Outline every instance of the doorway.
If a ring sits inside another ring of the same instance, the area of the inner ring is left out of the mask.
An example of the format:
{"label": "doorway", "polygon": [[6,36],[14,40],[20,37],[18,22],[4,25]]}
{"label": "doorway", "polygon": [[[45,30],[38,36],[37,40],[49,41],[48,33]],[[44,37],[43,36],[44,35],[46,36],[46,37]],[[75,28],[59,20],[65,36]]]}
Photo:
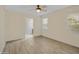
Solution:
{"label": "doorway", "polygon": [[25,37],[26,39],[29,38],[33,37],[33,29],[34,31],[33,26],[33,18],[27,18],[26,20],[26,24],[25,33]]}

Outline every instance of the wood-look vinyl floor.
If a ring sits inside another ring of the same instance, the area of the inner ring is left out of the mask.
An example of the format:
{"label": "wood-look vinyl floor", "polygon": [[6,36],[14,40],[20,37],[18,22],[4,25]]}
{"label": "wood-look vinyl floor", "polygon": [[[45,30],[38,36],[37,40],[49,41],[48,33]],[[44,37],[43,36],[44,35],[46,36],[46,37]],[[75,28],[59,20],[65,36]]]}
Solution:
{"label": "wood-look vinyl floor", "polygon": [[56,41],[52,39],[47,38],[42,36],[38,36],[40,37],[37,37],[25,39],[15,41],[6,43],[6,44],[5,48],[3,52],[5,55],[5,53],[8,54],[78,54],[79,52],[79,48],[74,47],[60,42]]}

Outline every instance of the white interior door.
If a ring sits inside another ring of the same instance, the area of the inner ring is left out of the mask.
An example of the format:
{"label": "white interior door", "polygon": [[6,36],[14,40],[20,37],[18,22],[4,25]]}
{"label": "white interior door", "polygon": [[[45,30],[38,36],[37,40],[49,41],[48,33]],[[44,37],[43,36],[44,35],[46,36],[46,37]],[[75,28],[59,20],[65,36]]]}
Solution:
{"label": "white interior door", "polygon": [[33,31],[32,33],[33,29],[33,19],[32,18],[28,18],[27,20],[26,18],[26,34],[33,34]]}

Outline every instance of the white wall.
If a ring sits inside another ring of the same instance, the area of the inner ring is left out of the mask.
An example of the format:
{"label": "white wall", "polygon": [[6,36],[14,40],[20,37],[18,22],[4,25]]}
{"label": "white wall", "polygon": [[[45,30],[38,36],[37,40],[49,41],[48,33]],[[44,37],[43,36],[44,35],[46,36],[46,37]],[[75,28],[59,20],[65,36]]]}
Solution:
{"label": "white wall", "polygon": [[3,50],[5,45],[5,16],[4,18],[5,14],[5,11],[3,6],[0,6],[0,54]]}
{"label": "white wall", "polygon": [[45,34],[44,32],[43,35],[56,40],[69,44],[74,46],[79,47],[79,35],[78,31],[77,33],[73,31],[71,31],[67,24],[67,17],[69,14],[78,13],[79,13],[79,6],[72,6],[65,8],[61,10],[55,12],[48,15],[48,30]]}
{"label": "white wall", "polygon": [[22,14],[15,12],[11,11],[13,12],[9,11],[6,11],[6,17],[5,15],[6,21],[6,38],[7,40],[6,41],[16,40],[19,39],[23,39],[25,35],[25,16]]}

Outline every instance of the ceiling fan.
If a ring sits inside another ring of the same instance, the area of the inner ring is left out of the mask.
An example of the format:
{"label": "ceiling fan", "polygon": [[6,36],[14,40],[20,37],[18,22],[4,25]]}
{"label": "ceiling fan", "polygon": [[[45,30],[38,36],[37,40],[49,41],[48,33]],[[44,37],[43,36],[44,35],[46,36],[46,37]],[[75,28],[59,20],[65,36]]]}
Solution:
{"label": "ceiling fan", "polygon": [[39,13],[40,12],[46,12],[47,10],[45,5],[37,5],[36,7],[36,11]]}

